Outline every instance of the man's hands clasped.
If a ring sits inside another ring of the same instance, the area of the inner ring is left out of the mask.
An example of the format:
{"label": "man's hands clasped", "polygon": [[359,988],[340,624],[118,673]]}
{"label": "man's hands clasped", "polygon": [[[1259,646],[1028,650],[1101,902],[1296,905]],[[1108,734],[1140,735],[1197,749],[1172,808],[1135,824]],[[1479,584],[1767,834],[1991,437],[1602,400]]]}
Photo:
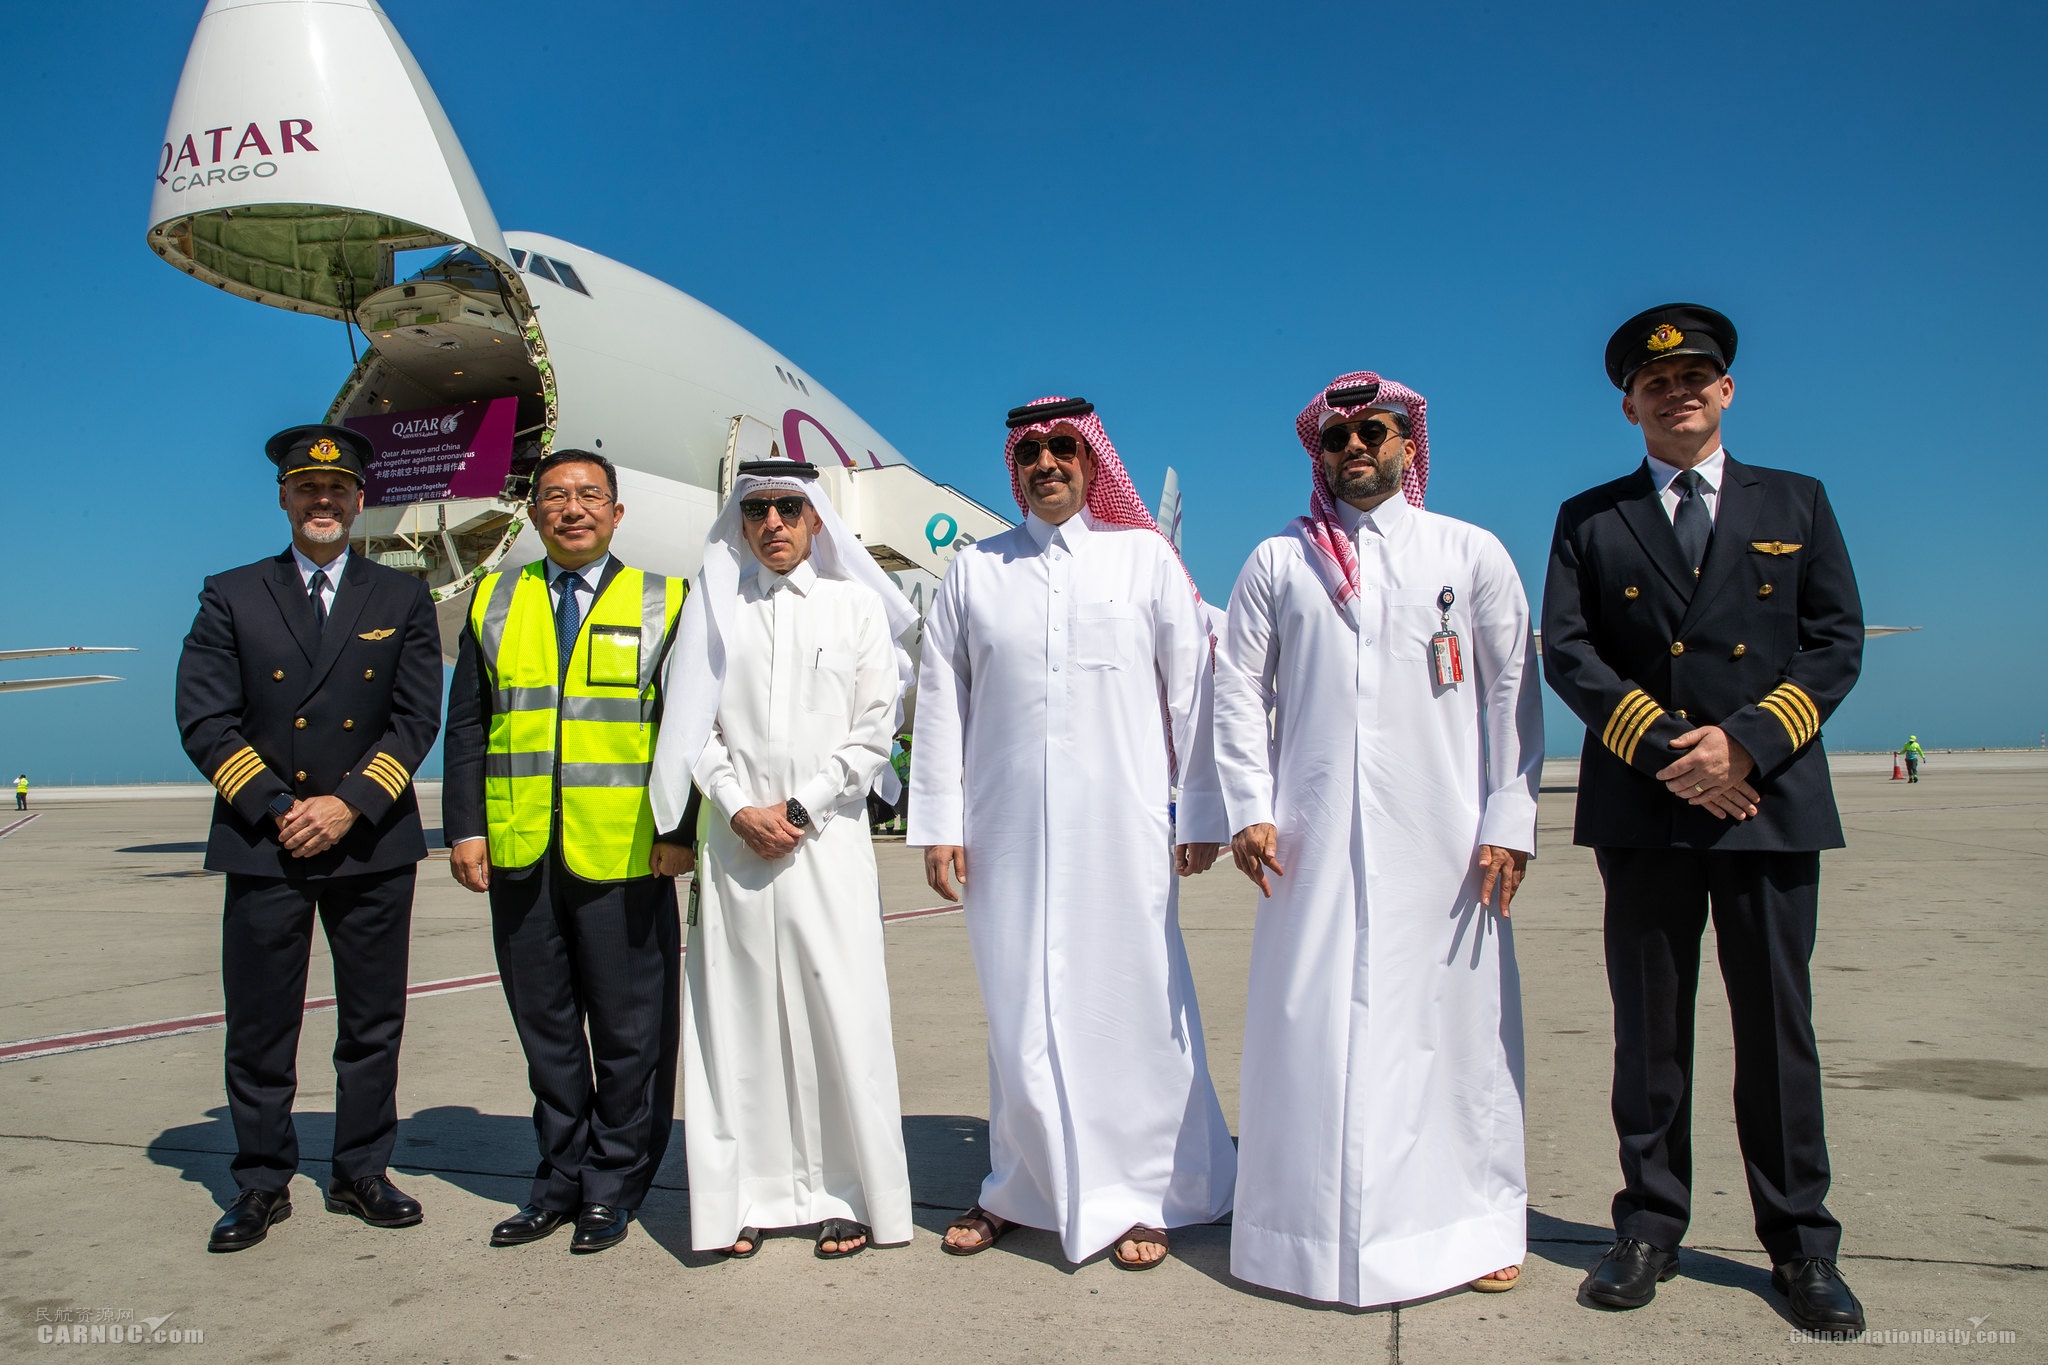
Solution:
{"label": "man's hands clasped", "polygon": [[1718,818],[1744,820],[1757,814],[1759,795],[1747,781],[1756,766],[1750,754],[1718,726],[1701,726],[1671,741],[1670,747],[1683,755],[1655,775],[1671,792],[1693,805],[1703,806]]}
{"label": "man's hands clasped", "polygon": [[731,827],[753,853],[766,861],[774,861],[789,855],[803,838],[804,830],[788,821],[784,804],[744,808],[732,817]]}
{"label": "man's hands clasped", "polygon": [[276,818],[279,843],[296,858],[308,858],[329,851],[348,831],[361,814],[353,806],[338,797],[323,795],[297,801],[287,813]]}

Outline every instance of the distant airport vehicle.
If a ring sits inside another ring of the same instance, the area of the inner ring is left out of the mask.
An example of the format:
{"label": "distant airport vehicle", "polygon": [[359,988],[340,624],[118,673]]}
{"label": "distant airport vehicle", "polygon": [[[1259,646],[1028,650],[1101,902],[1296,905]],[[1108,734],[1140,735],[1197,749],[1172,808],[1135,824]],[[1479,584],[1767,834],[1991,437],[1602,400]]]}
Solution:
{"label": "distant airport vehicle", "polygon": [[[660,280],[556,237],[501,230],[458,138],[412,54],[375,0],[209,0],[190,48],[156,166],[147,242],[169,264],[240,298],[339,321],[368,341],[325,416],[365,432],[378,450],[353,548],[430,585],[449,655],[477,581],[540,556],[524,496],[530,471],[548,449],[592,448],[619,466],[621,501],[631,506],[613,546],[625,561],[669,575],[695,572],[706,532],[741,460],[786,457],[819,464],[827,493],[876,559],[922,607],[956,550],[1009,526],[1007,519],[913,470],[893,446],[807,372],[731,320]],[[417,273],[397,278],[397,252],[447,248]]]}
{"label": "distant airport vehicle", "polygon": [[[0,693],[22,692],[121,681],[120,677],[112,675],[76,675],[78,676],[0,680]],[[0,650],[0,663],[47,657],[118,652],[135,652],[135,647],[102,647],[69,646],[8,650]]]}

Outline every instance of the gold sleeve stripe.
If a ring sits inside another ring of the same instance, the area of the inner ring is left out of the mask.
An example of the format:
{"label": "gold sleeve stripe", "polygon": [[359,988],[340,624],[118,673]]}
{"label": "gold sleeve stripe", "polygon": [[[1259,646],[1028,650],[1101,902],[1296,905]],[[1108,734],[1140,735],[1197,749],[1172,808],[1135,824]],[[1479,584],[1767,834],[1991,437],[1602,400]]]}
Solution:
{"label": "gold sleeve stripe", "polygon": [[1795,748],[1801,747],[1805,744],[1800,723],[1796,722],[1776,695],[1765,697],[1759,704],[1760,709],[1766,710],[1778,719],[1787,732]]}
{"label": "gold sleeve stripe", "polygon": [[1639,688],[1629,692],[1616,707],[1603,731],[1602,742],[1605,747],[1613,748],[1618,734],[1625,726],[1632,713],[1651,700]]}
{"label": "gold sleeve stripe", "polygon": [[1810,732],[1817,733],[1820,723],[1820,718],[1817,708],[1809,696],[1794,684],[1787,682],[1780,684],[1774,693],[1782,699],[1792,703],[1795,711],[1804,716],[1807,720]]}
{"label": "gold sleeve stripe", "polygon": [[402,766],[385,754],[379,753],[373,757],[364,769],[364,774],[378,783],[394,800],[400,797],[410,780],[410,776]]}
{"label": "gold sleeve stripe", "polygon": [[214,776],[214,784],[226,800],[232,801],[243,787],[266,766],[251,746],[246,746],[221,764]]}
{"label": "gold sleeve stripe", "polygon": [[1624,736],[1619,755],[1625,763],[1632,764],[1634,753],[1641,738],[1654,723],[1665,715],[1664,711],[1653,703],[1651,707],[1631,724]]}
{"label": "gold sleeve stripe", "polygon": [[1639,688],[1630,692],[1617,707],[1603,733],[1602,744],[1618,755],[1622,753],[1626,733],[1646,716],[1654,717],[1661,709],[1656,702]]}

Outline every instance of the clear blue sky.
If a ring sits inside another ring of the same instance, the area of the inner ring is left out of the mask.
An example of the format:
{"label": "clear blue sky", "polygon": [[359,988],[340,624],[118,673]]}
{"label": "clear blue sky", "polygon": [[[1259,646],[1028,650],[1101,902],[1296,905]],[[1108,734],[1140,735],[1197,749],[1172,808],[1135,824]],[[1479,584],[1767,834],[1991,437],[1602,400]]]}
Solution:
{"label": "clear blue sky", "polygon": [[[1205,593],[1221,601],[1249,549],[1305,506],[1306,468],[1290,420],[1332,374],[1374,367],[1431,398],[1434,508],[1498,532],[1536,597],[1556,504],[1641,458],[1599,362],[1609,330],[1642,306],[1683,298],[1721,307],[1743,332],[1727,444],[1743,459],[1825,478],[1850,540],[1870,620],[1927,629],[1871,644],[1863,681],[1827,728],[1834,747],[2033,745],[2048,724],[2042,499],[2044,128],[2048,12],[2035,5],[964,6],[391,4],[387,7],[445,104],[504,226],[550,232],[650,271],[731,315],[829,384],[923,469],[1003,507],[1002,410],[1049,390],[1092,397],[1149,501],[1170,462],[1184,480],[1188,559]],[[154,258],[142,240],[156,151],[200,4],[30,5],[9,16],[8,372],[12,388],[2,642],[139,644],[120,685],[0,698],[0,768],[50,781],[191,778],[171,725],[171,673],[202,575],[277,551],[286,537],[259,446],[272,430],[322,413],[348,368],[341,326],[276,312],[200,287]],[[1580,728],[1552,699],[1551,751],[1575,751]]]}

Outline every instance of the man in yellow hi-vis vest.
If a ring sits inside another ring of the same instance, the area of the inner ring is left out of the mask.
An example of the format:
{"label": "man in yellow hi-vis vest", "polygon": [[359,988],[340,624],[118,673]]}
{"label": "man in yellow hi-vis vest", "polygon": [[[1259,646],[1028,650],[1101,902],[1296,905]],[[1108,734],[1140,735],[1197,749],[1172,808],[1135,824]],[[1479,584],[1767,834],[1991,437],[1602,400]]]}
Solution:
{"label": "man in yellow hi-vis vest", "polygon": [[531,502],[546,559],[483,579],[474,593],[453,676],[444,754],[443,820],[456,881],[488,895],[501,980],[528,1064],[540,1161],[528,1201],[492,1231],[494,1247],[534,1242],[573,1221],[572,1252],[598,1252],[622,1240],[663,1159],[673,1118],[679,1022],[679,928],[674,876],[689,869],[688,835],[658,840],[646,788],[662,709],[660,685],[687,584],[623,565],[609,551],[623,513],[614,466],[592,451],[564,450],[547,455],[535,469]]}

